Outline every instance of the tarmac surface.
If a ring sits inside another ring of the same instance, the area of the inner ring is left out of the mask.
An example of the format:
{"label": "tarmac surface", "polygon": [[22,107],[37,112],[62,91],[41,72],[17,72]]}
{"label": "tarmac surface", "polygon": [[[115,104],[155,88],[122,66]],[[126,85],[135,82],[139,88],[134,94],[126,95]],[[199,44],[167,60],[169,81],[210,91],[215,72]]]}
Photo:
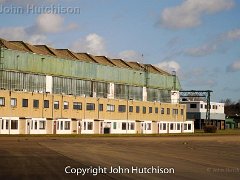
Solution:
{"label": "tarmac surface", "polygon": [[[197,136],[165,137],[96,137],[90,138],[36,137],[0,137],[0,179],[63,179],[160,179],[221,179],[240,179],[240,135],[230,135],[228,136]],[[167,172],[173,172],[174,167],[174,173],[170,173],[164,174],[156,171],[162,168],[169,168],[164,170]],[[140,173],[142,168],[148,169],[144,173]],[[83,175],[84,168],[89,170]],[[114,173],[110,173],[112,168],[114,168]],[[139,172],[133,171],[133,169],[141,170]]]}

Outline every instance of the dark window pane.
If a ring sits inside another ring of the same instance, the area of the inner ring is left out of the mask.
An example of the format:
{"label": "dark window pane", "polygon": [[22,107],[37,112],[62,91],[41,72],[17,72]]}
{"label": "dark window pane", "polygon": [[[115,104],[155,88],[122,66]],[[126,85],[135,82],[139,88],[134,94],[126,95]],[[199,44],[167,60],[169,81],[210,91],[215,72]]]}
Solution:
{"label": "dark window pane", "polygon": [[143,114],[146,114],[146,108],[147,107],[143,106]]}
{"label": "dark window pane", "polygon": [[82,103],[80,102],[73,102],[73,109],[78,110],[82,110]]}
{"label": "dark window pane", "polygon": [[118,111],[121,112],[126,112],[126,105],[119,105],[118,107]]}
{"label": "dark window pane", "polygon": [[140,111],[140,107],[138,106],[136,106],[136,113],[139,113]]}
{"label": "dark window pane", "polygon": [[86,108],[86,110],[95,110],[95,104],[93,103],[87,103]]}
{"label": "dark window pane", "polygon": [[129,106],[129,112],[133,112],[133,106]]}
{"label": "dark window pane", "polygon": [[59,109],[59,101],[55,101],[54,104],[54,109]]}
{"label": "dark window pane", "polygon": [[33,100],[33,107],[35,108],[39,108],[39,100]]}
{"label": "dark window pane", "polygon": [[149,113],[152,113],[152,107],[149,107]]}
{"label": "dark window pane", "polygon": [[22,107],[28,107],[28,99],[23,99],[22,102]]}
{"label": "dark window pane", "polygon": [[44,108],[49,108],[49,100],[44,100]]}
{"label": "dark window pane", "polygon": [[103,104],[99,104],[99,111],[103,111]]}

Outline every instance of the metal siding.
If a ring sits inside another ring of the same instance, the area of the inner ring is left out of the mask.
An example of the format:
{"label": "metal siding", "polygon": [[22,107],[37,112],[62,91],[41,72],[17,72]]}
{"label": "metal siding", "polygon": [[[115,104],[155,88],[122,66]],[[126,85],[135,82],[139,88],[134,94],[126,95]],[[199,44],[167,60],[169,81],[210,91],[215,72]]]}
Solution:
{"label": "metal siding", "polygon": [[[3,68],[9,70],[29,72],[33,73],[51,75],[57,76],[72,77],[82,79],[95,80],[99,81],[112,82],[132,85],[141,86],[146,86],[146,78],[145,73],[147,72],[133,70],[125,68],[106,66],[100,64],[84,62],[85,61],[60,59],[52,56],[48,56],[29,53],[23,52],[7,49],[3,49],[4,56],[3,61]],[[148,73],[148,87],[163,89],[167,89],[169,90],[173,89],[173,76],[168,76],[159,74]],[[177,90],[181,89],[180,83],[177,78]],[[17,59],[17,54],[19,56]]]}
{"label": "metal siding", "polygon": [[[213,120],[225,120],[225,114],[221,113],[210,113],[210,119]],[[203,112],[201,114],[201,119],[205,119],[206,118],[206,114],[207,113]]]}

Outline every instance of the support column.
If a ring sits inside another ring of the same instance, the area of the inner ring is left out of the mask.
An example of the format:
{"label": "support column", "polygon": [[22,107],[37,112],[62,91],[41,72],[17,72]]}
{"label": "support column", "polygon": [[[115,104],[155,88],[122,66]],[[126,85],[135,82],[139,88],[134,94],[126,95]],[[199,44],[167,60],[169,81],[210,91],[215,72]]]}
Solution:
{"label": "support column", "polygon": [[109,95],[108,93],[107,98],[112,99],[114,99],[114,83],[110,83],[109,86]]}
{"label": "support column", "polygon": [[142,97],[143,101],[147,101],[147,88],[145,87],[143,87],[143,93]]}
{"label": "support column", "polygon": [[52,76],[46,76],[46,92],[50,93],[51,95],[52,93],[53,84],[53,80]]}

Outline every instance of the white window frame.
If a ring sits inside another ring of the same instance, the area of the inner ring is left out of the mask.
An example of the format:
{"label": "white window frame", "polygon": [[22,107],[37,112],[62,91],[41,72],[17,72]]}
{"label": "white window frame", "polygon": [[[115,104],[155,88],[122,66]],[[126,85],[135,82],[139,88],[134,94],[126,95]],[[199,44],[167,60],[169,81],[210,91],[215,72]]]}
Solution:
{"label": "white window frame", "polygon": [[109,104],[107,104],[107,111],[110,112],[114,112],[115,110],[115,105]]}
{"label": "white window frame", "polygon": [[5,106],[5,97],[0,97],[0,106]]}
{"label": "white window frame", "polygon": [[12,109],[13,107],[17,107],[17,98],[12,98],[11,97],[10,102]]}

